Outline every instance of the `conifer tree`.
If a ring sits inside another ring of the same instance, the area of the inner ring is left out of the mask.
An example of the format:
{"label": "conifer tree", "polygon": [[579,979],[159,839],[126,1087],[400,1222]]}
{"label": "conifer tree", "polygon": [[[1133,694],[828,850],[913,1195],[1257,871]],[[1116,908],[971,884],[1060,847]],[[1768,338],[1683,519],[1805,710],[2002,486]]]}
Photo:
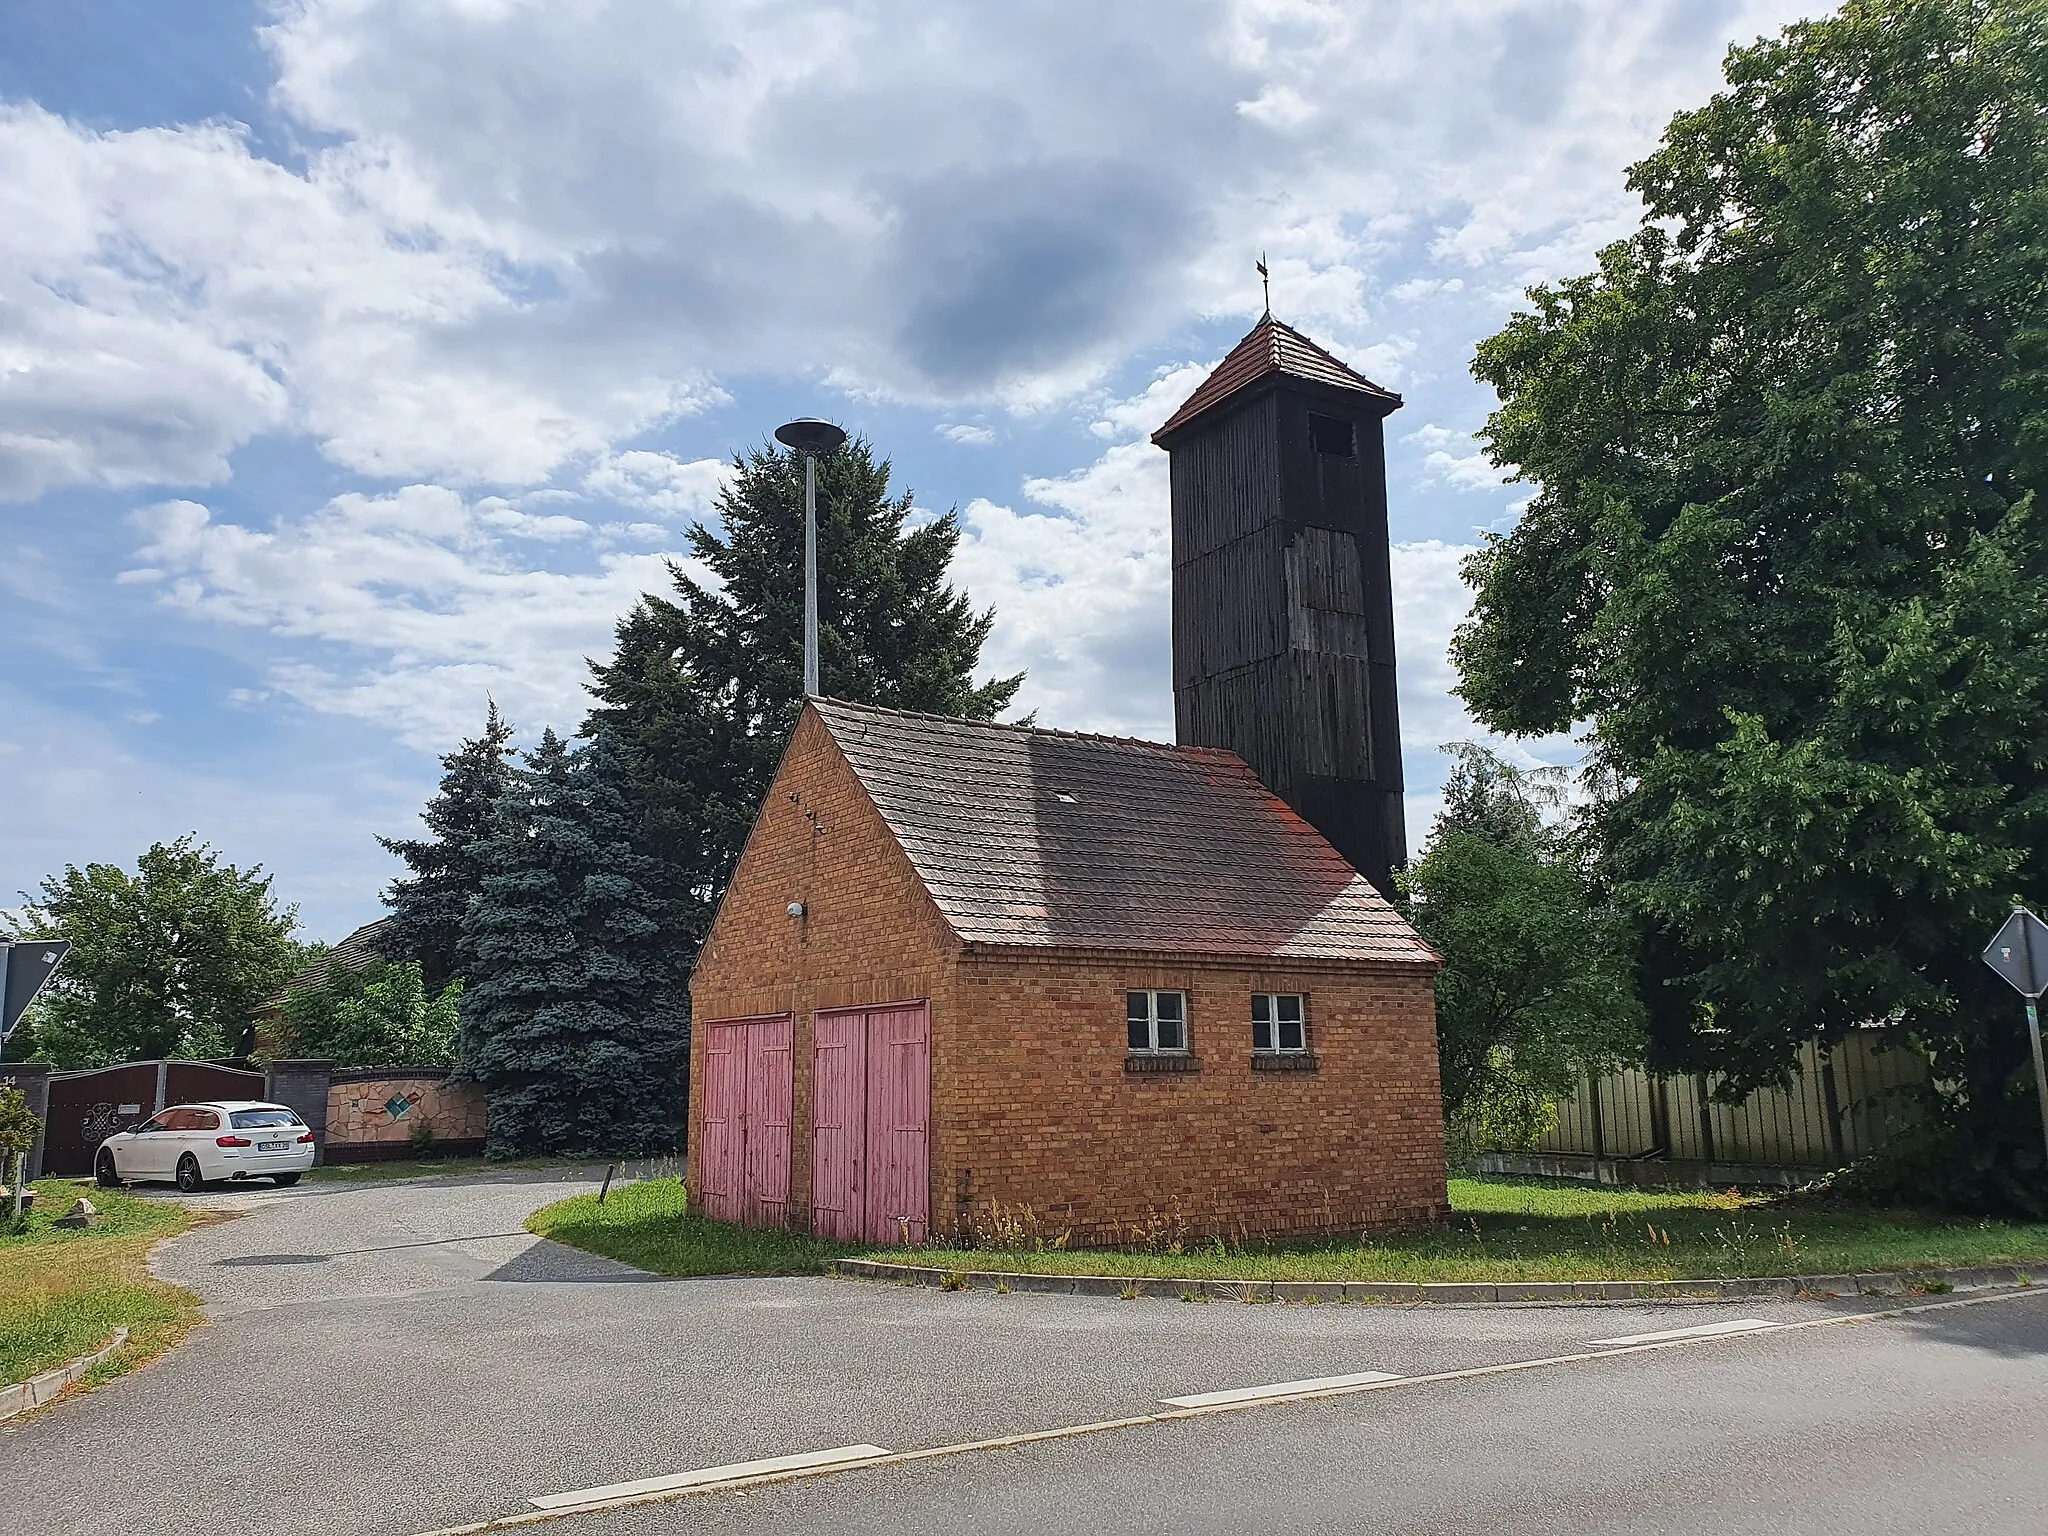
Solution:
{"label": "conifer tree", "polygon": [[463,917],[481,888],[482,871],[476,845],[491,832],[494,803],[505,785],[512,730],[491,701],[484,732],[442,758],[444,772],[437,795],[426,805],[421,817],[432,836],[426,839],[378,839],[385,848],[403,859],[413,875],[394,882],[384,897],[393,914],[379,941],[388,958],[419,961],[426,990],[441,993],[458,974],[457,955]]}
{"label": "conifer tree", "polygon": [[588,746],[574,751],[550,731],[510,778],[498,802],[491,835],[478,846],[483,873],[481,895],[465,915],[460,961],[468,981],[461,999],[459,1057],[466,1075],[486,1088],[490,1104],[488,1156],[627,1156],[671,1150],[681,1144],[688,1028],[685,952],[674,941],[669,906],[655,890],[660,866],[634,846],[640,823],[615,738],[602,730]]}
{"label": "conifer tree", "polygon": [[[688,953],[694,954],[734,865],[801,705],[804,465],[800,454],[767,445],[734,461],[734,476],[719,499],[719,530],[697,526],[689,533],[691,552],[720,579],[715,591],[674,569],[674,598],[650,594],[619,624],[615,659],[594,666],[592,728],[607,727],[618,735],[645,810],[648,847],[664,862],[664,894],[676,903]],[[857,438],[817,461],[821,686],[827,697],[988,720],[1010,705],[1023,674],[976,685],[973,678],[994,612],[978,612],[946,580],[961,530],[956,512],[911,527],[912,496],[890,492],[890,465]]]}

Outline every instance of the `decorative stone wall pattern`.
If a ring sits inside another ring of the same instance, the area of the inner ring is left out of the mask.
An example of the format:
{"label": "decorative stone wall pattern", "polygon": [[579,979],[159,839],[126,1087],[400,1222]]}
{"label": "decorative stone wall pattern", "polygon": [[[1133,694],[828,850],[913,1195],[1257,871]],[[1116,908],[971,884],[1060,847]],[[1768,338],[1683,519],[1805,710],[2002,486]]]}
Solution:
{"label": "decorative stone wall pattern", "polygon": [[448,1084],[438,1076],[396,1074],[335,1082],[329,1088],[325,1131],[328,1141],[340,1145],[407,1142],[421,1123],[431,1126],[435,1139],[442,1142],[482,1141],[486,1130],[486,1097],[480,1086]]}

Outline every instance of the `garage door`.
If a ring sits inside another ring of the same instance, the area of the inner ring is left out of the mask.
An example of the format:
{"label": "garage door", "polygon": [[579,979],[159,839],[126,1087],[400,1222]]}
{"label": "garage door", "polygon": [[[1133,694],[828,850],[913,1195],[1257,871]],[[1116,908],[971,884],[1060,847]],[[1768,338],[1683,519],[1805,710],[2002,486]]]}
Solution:
{"label": "garage door", "polygon": [[697,1033],[705,1058],[702,1142],[695,1171],[703,1208],[710,1217],[757,1226],[786,1226],[790,1160],[790,1111],[792,1100],[792,1019],[786,1016],[722,1021],[700,1026]]}
{"label": "garage door", "polygon": [[813,1021],[812,1224],[819,1235],[850,1241],[923,1243],[928,1231],[929,1185],[929,1010],[921,1002],[821,1013]]}

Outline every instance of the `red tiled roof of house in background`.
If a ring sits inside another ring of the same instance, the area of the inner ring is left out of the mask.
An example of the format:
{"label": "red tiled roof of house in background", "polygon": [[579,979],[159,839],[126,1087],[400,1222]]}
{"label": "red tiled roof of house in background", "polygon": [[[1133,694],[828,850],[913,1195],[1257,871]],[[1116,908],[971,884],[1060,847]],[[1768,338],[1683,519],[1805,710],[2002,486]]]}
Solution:
{"label": "red tiled roof of house in background", "polygon": [[1358,960],[1434,965],[1438,959],[1377,891],[1229,751],[968,721],[819,700],[816,709],[947,921],[964,941],[981,944]]}
{"label": "red tiled roof of house in background", "polygon": [[1372,396],[1385,403],[1388,412],[1403,404],[1400,396],[1375,384],[1300,333],[1269,315],[1263,317],[1151,439],[1157,445],[1192,421],[1269,376],[1280,375]]}
{"label": "red tiled roof of house in background", "polygon": [[391,919],[383,918],[362,926],[309,962],[293,975],[273,1003],[280,1000],[284,992],[319,984],[331,966],[338,964],[350,969],[362,969],[384,960],[394,958],[379,948],[380,935],[389,927]]}

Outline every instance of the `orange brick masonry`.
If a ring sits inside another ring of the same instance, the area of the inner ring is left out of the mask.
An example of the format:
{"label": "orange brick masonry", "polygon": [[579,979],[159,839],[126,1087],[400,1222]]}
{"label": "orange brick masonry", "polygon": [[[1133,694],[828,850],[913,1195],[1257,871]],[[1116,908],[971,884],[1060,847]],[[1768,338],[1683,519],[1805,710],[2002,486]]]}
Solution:
{"label": "orange brick masonry", "polygon": [[[1033,1208],[1041,1233],[1083,1243],[1127,1240],[1136,1228],[1184,1230],[1190,1238],[1282,1236],[1439,1219],[1447,1205],[1431,969],[1419,965],[961,945],[820,720],[806,714],[792,741],[692,978],[693,1015],[698,1021],[792,1013],[795,1023],[790,1212],[801,1225],[809,1213],[810,1013],[823,1008],[928,999],[932,1016],[931,1225],[934,1237],[964,1234],[992,1208]],[[1126,1070],[1125,992],[1138,987],[1186,991],[1194,1072],[1142,1074]],[[1315,1072],[1254,1071],[1249,1043],[1252,991],[1305,993]],[[691,1145],[701,1145],[702,1057],[693,1058],[689,1110]]]}

